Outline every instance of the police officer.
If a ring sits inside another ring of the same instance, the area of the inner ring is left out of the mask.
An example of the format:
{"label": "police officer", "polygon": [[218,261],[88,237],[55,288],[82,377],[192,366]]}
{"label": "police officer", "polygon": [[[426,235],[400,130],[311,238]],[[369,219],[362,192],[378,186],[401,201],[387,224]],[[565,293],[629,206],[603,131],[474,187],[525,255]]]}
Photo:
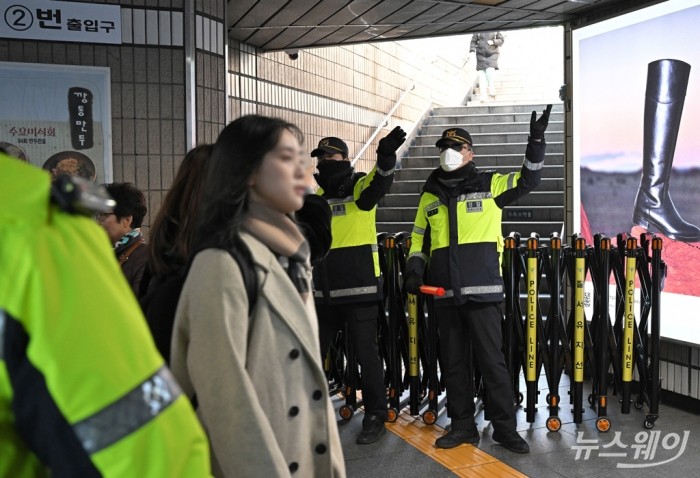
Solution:
{"label": "police officer", "polygon": [[95,477],[100,476],[170,476],[195,477],[210,476],[208,443],[187,398],[182,393],[155,348],[138,305],[110,249],[104,231],[87,215],[108,210],[106,192],[91,190],[93,183],[60,177],[52,188],[49,173],[0,153],[0,335],[0,476],[24,477],[51,476]]}
{"label": "police officer", "polygon": [[474,155],[472,137],[463,128],[446,129],[436,144],[440,151],[440,167],[433,171],[424,185],[415,221],[404,283],[406,291],[417,294],[422,283],[425,265],[429,262],[429,285],[445,287],[446,295],[435,299],[435,307],[440,341],[441,369],[445,379],[448,413],[451,418],[451,430],[435,442],[437,448],[452,448],[464,443],[478,444],[480,438],[474,419],[475,409],[472,377],[468,374],[470,359],[467,344],[470,339],[476,361],[489,393],[489,409],[494,430],[492,438],[514,453],[528,453],[530,448],[517,432],[512,389],[502,350],[501,334],[503,289],[500,261],[503,245],[501,225],[502,208],[534,189],[540,182],[545,152],[544,136],[551,108],[548,104],[539,120],[533,110],[530,123],[530,133],[523,164],[519,172],[503,174],[478,170],[473,161]]}
{"label": "police officer", "polygon": [[406,133],[398,126],[378,142],[376,166],[367,174],[354,172],[348,157],[348,147],[344,141],[335,137],[323,138],[310,155],[318,159],[316,180],[320,187],[316,192],[329,201],[333,214],[331,223],[332,241],[329,255],[313,268],[313,276],[322,356],[326,354],[333,338],[346,324],[349,338],[361,368],[362,389],[365,412],[362,430],[357,439],[358,444],[369,444],[377,441],[385,432],[385,421],[387,417],[387,407],[383,365],[378,353],[377,332],[378,301],[382,299],[375,221],[377,204],[393,184],[397,149],[405,141]]}

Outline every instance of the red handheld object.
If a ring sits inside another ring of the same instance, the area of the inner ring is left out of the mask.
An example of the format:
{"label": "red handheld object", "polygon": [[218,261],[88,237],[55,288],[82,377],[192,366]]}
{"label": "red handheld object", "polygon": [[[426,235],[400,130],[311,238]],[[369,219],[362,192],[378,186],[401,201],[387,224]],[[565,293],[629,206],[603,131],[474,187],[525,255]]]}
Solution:
{"label": "red handheld object", "polygon": [[422,285],[419,289],[421,293],[426,294],[438,296],[444,296],[445,294],[445,289],[442,287],[430,286],[426,285]]}

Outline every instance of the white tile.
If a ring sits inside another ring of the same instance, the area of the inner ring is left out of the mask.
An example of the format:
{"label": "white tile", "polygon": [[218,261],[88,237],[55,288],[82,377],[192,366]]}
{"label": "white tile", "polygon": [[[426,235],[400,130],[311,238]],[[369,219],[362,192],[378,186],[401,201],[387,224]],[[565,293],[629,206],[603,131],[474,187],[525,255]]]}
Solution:
{"label": "white tile", "polygon": [[166,11],[159,11],[159,44],[168,46],[172,44],[171,31],[171,17],[170,12]]}
{"label": "white tile", "polygon": [[663,361],[659,361],[659,375],[662,382],[662,389],[667,390],[669,390],[668,379],[668,377],[667,362]]}
{"label": "white tile", "polygon": [[122,43],[130,44],[133,43],[133,30],[132,13],[132,9],[126,8],[121,8],[121,19]]}
{"label": "white tile", "polygon": [[218,45],[217,37],[218,27],[217,29],[218,22],[214,21],[215,20],[210,20],[210,51],[213,53],[217,53],[217,49]]}
{"label": "white tile", "polygon": [[183,12],[171,12],[172,30],[172,46],[184,46],[184,33]]}
{"label": "white tile", "polygon": [[146,43],[150,45],[157,45],[159,38],[158,28],[159,18],[158,11],[154,10],[146,10]]}
{"label": "white tile", "polygon": [[203,17],[197,15],[196,20],[196,42],[195,44],[196,48],[201,49],[203,48]]}
{"label": "white tile", "polygon": [[675,374],[675,392],[685,396],[689,395],[688,394],[688,385],[687,381],[688,373],[688,368],[680,365],[676,365]]}
{"label": "white tile", "polygon": [[700,370],[690,370],[690,396],[694,398],[700,398],[700,396],[698,393],[698,379],[700,379]]}
{"label": "white tile", "polygon": [[146,44],[146,19],[145,10],[141,9],[133,9],[133,42],[136,44]]}
{"label": "white tile", "polygon": [[211,35],[211,20],[207,18],[203,18],[202,21],[203,30],[202,31],[203,42],[202,49],[206,51],[211,51],[210,45]]}
{"label": "white tile", "polygon": [[217,49],[216,53],[220,55],[224,55],[224,46],[225,40],[224,27],[223,23],[219,22],[217,22]]}

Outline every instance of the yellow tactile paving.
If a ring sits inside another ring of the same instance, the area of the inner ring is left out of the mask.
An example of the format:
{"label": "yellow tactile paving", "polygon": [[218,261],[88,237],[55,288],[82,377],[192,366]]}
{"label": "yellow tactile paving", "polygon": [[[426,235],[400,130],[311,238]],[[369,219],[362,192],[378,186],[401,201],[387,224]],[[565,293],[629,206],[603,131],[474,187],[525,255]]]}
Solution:
{"label": "yellow tactile paving", "polygon": [[518,478],[526,476],[501,462],[488,463],[483,465],[469,466],[451,470],[452,472],[461,477],[478,478],[491,478],[495,477],[502,478]]}
{"label": "yellow tactile paving", "polygon": [[402,412],[394,423],[387,423],[388,429],[430,457],[450,470],[458,476],[486,478],[518,478],[526,476],[476,447],[466,444],[449,450],[439,449],[434,446],[434,441],[445,433],[443,429],[434,425],[427,425],[419,418],[414,418]]}

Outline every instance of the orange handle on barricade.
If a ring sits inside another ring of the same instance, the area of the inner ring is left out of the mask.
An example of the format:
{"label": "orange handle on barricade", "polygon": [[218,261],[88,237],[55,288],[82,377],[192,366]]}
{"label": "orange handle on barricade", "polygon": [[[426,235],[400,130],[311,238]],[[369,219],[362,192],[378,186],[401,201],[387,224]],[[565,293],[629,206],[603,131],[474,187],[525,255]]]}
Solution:
{"label": "orange handle on barricade", "polygon": [[444,296],[445,294],[445,289],[442,287],[431,286],[425,285],[421,285],[419,289],[421,293],[426,294],[438,296]]}

